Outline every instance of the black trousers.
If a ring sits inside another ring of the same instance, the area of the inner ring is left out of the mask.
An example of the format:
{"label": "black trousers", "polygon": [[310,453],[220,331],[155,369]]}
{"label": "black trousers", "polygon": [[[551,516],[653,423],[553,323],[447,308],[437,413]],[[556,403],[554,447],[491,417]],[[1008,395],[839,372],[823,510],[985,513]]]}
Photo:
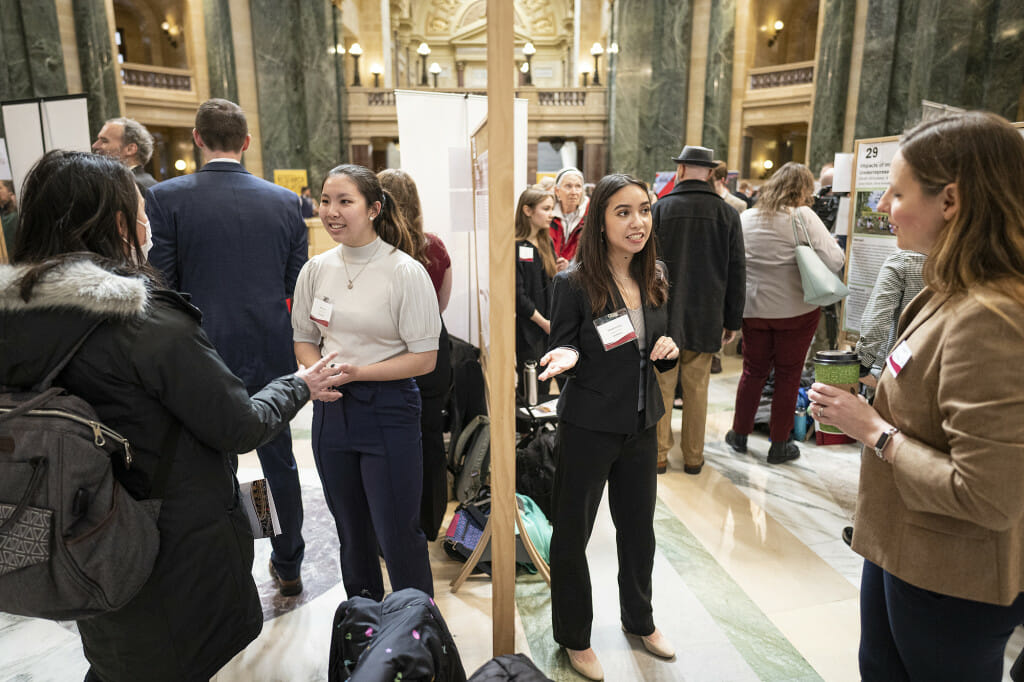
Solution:
{"label": "black trousers", "polygon": [[443,437],[445,422],[444,409],[449,397],[452,374],[449,336],[443,320],[435,369],[431,373],[416,377],[422,400],[421,424],[423,459],[423,479],[420,509],[420,528],[429,541],[436,541],[448,502],[447,457]]}
{"label": "black trousers", "polygon": [[631,434],[596,432],[560,421],[558,461],[555,474],[553,497],[553,531],[550,549],[553,636],[556,642],[569,649],[580,650],[589,648],[593,615],[592,589],[586,551],[606,481],[608,485],[610,511],[616,530],[620,614],[623,626],[631,633],[647,636],[654,631],[652,601],[652,575],[655,546],[653,523],[657,486],[657,445],[656,426]]}
{"label": "black trousers", "polygon": [[865,560],[861,583],[861,635],[859,659],[861,677],[866,682],[888,682],[926,680],[933,682],[987,681],[996,682],[1002,679],[1003,656],[1008,640],[1016,626],[1024,621],[1024,593],[1008,606],[983,603],[940,594],[911,585]]}

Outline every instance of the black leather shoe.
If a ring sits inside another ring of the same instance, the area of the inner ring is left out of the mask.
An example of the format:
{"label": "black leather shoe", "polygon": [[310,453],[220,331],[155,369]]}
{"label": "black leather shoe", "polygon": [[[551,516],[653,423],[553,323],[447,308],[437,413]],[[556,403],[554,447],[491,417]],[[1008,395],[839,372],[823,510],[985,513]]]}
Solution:
{"label": "black leather shoe", "polygon": [[767,460],[768,464],[778,464],[797,459],[800,457],[800,451],[797,445],[791,441],[779,443],[771,443]]}
{"label": "black leather shoe", "polygon": [[660,463],[658,464],[657,465],[657,474],[666,474],[667,472],[668,467],[667,463]]}
{"label": "black leather shoe", "polygon": [[848,526],[843,529],[841,536],[844,542],[849,546],[850,546],[852,542],[853,532],[853,526]]}
{"label": "black leather shoe", "polygon": [[732,430],[729,430],[725,436],[725,441],[734,452],[741,453],[747,453],[747,435],[742,435],[738,434]]}
{"label": "black leather shoe", "polygon": [[704,464],[703,462],[698,465],[684,465],[684,473],[691,475],[699,475],[703,468]]}
{"label": "black leather shoe", "polygon": [[722,366],[722,361],[717,356],[713,356],[712,359],[710,373],[713,374],[718,374],[723,371]]}
{"label": "black leather shoe", "polygon": [[291,580],[287,580],[280,578],[272,562],[269,562],[269,568],[270,576],[278,586],[279,591],[282,596],[290,597],[300,594],[303,590],[303,585],[301,576]]}

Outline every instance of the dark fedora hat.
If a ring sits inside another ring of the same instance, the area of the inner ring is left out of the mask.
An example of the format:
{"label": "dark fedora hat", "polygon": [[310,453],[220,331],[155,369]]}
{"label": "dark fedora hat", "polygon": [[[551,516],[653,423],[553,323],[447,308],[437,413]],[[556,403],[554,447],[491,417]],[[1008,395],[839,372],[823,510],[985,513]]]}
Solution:
{"label": "dark fedora hat", "polygon": [[713,158],[713,150],[706,147],[686,145],[678,157],[673,158],[673,162],[689,165],[693,165],[711,168],[717,167],[717,163]]}

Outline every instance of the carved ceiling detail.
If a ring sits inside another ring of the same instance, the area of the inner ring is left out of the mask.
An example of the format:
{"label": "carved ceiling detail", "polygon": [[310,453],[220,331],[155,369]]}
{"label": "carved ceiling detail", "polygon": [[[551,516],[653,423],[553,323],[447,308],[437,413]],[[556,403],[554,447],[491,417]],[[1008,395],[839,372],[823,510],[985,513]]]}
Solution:
{"label": "carved ceiling detail", "polygon": [[[431,0],[429,9],[426,14],[425,27],[427,35],[447,36],[466,28],[486,18],[486,0]],[[539,37],[553,37],[557,35],[558,22],[555,11],[550,0],[515,0],[515,23],[518,29]]]}

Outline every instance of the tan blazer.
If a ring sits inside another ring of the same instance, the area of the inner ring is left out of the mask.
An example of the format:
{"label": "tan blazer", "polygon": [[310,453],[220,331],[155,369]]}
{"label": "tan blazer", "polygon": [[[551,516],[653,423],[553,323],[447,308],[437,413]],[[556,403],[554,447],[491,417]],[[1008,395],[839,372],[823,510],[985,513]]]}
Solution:
{"label": "tan blazer", "polygon": [[[895,576],[918,587],[948,595],[1008,606],[1024,588],[1024,331],[1024,308],[1001,294],[974,289],[963,295],[940,295],[927,288],[908,305],[900,320],[900,336],[894,348],[906,340],[913,354],[897,377],[887,367],[879,384],[874,403],[882,417],[899,428],[906,437],[893,452],[894,463],[889,465],[868,448],[863,450],[853,549]],[[1019,324],[1018,328],[985,305],[983,301]]]}

